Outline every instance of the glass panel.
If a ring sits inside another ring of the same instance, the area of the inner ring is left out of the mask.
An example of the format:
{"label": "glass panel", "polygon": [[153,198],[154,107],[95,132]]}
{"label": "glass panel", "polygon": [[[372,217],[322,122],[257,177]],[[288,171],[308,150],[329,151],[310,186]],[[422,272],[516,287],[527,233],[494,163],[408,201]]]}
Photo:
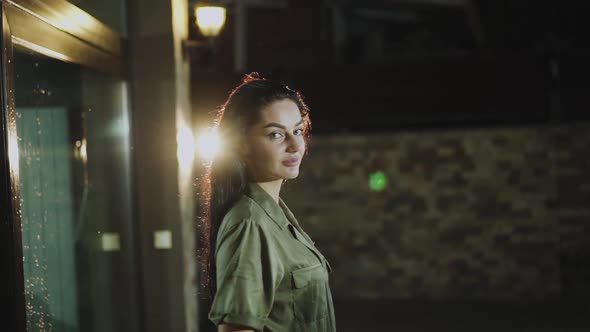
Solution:
{"label": "glass panel", "polygon": [[18,49],[14,54],[15,88],[21,195],[24,272],[28,331],[137,331],[136,289],[133,283],[135,276],[131,224],[132,217],[130,184],[129,129],[126,84],[107,76],[55,60],[38,56]]}
{"label": "glass panel", "polygon": [[127,36],[126,25],[126,1],[120,0],[102,0],[98,1],[94,0],[68,0],[72,3],[94,17],[102,22],[121,35],[125,37]]}

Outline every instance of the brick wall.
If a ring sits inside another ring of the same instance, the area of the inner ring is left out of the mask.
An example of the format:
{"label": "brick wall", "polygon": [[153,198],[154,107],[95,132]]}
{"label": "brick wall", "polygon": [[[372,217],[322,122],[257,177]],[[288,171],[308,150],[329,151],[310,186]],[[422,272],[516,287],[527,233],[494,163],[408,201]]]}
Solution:
{"label": "brick wall", "polygon": [[[407,132],[366,136],[361,135],[313,136],[299,179],[287,184],[283,192],[284,199],[334,267],[331,281],[335,298],[406,299],[543,299],[560,297],[565,290],[587,289],[579,270],[587,271],[589,266],[569,266],[580,263],[580,258],[564,265],[562,257],[588,257],[590,244],[590,122],[571,125],[489,129],[461,129],[441,131]],[[379,192],[369,190],[369,174],[381,170],[388,178],[386,189]],[[571,280],[565,286],[563,279]]]}

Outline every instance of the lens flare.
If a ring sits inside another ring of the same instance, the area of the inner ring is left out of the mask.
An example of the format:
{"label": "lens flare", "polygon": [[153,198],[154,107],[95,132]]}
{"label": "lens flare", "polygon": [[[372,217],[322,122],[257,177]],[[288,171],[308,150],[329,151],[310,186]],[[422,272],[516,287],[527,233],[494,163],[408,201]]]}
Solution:
{"label": "lens flare", "polygon": [[216,155],[220,152],[221,146],[221,142],[219,137],[215,131],[211,130],[200,135],[197,141],[197,150],[200,157],[208,161],[214,159]]}

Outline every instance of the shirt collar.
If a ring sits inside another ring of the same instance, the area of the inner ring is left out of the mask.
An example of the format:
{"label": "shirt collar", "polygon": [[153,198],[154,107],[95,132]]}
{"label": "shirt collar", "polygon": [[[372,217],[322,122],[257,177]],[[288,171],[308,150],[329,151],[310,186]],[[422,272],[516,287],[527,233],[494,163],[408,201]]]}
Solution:
{"label": "shirt collar", "polygon": [[261,186],[251,181],[248,185],[248,190],[246,191],[246,195],[256,202],[266,213],[281,229],[289,224],[289,214],[292,215],[280,197],[278,205],[274,200]]}

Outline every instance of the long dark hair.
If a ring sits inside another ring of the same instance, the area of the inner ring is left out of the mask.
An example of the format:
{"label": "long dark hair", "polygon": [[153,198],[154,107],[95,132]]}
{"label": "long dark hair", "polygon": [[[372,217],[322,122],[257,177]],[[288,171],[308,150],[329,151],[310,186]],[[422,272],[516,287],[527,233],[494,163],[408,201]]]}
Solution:
{"label": "long dark hair", "polygon": [[248,129],[259,121],[261,109],[273,102],[288,99],[292,101],[297,105],[304,120],[304,136],[306,144],[310,137],[311,122],[309,118],[309,110],[300,92],[292,89],[282,82],[263,78],[255,72],[244,76],[241,82],[230,94],[227,100],[218,111],[214,124],[214,128],[223,141],[223,150],[206,168],[205,175],[201,181],[201,229],[200,248],[201,267],[203,270],[201,284],[209,298],[213,297],[216,291],[216,276],[215,253],[217,232],[225,215],[245,192],[249,180],[246,172],[245,165],[240,159],[237,151],[238,141],[246,135]]}

